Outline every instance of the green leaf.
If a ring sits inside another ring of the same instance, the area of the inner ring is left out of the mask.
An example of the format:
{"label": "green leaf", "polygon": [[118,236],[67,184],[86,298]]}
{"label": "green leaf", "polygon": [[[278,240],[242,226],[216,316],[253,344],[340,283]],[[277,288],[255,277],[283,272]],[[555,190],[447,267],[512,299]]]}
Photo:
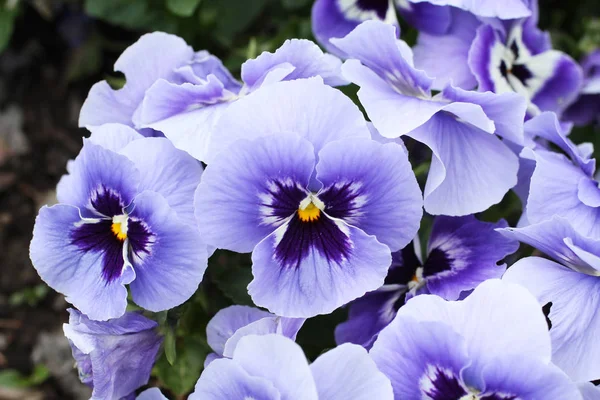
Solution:
{"label": "green leaf", "polygon": [[162,7],[164,5],[155,1],[143,0],[86,0],[84,5],[86,14],[99,19],[103,20],[112,24],[135,30],[147,30],[173,32],[177,31],[177,21],[174,16],[164,12],[164,8],[159,8],[155,6],[158,4]]}
{"label": "green leaf", "polygon": [[39,364],[34,367],[32,374],[28,377],[22,375],[19,371],[12,369],[7,369],[0,372],[0,387],[5,386],[5,387],[20,388],[30,387],[38,385],[44,382],[51,375],[48,369],[45,365]]}
{"label": "green leaf", "polygon": [[164,355],[160,358],[156,364],[154,370],[154,375],[158,377],[164,387],[168,388],[178,396],[184,396],[192,390],[202,371],[205,358],[211,350],[203,339],[196,337],[187,337],[177,345],[177,358],[172,366]]}
{"label": "green leaf", "polygon": [[[216,27],[214,35],[226,45],[231,45],[236,34],[244,31],[260,14],[267,3],[267,0],[207,0],[206,5],[208,9],[212,9],[218,17],[216,21]],[[203,7],[202,12],[205,12]]]}
{"label": "green leaf", "polygon": [[4,1],[0,0],[0,53],[6,48],[11,38],[14,26],[14,21],[17,14],[17,8],[8,8]]}
{"label": "green leaf", "polygon": [[175,333],[173,329],[168,329],[166,333],[164,342],[165,346],[165,355],[170,365],[174,365],[176,358],[176,340]]}
{"label": "green leaf", "polygon": [[291,10],[296,10],[306,6],[310,3],[311,0],[282,0],[282,3],[285,8]]}
{"label": "green leaf", "polygon": [[192,15],[199,4],[201,0],[166,0],[166,5],[169,11],[176,15],[183,17],[188,17]]}

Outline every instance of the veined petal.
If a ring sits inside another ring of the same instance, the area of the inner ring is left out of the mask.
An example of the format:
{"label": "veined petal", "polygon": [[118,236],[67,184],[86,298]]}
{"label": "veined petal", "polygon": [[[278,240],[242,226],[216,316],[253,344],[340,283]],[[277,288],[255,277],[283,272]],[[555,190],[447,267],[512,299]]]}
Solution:
{"label": "veined petal", "polygon": [[487,17],[503,19],[511,19],[527,17],[531,15],[531,12],[527,4],[521,0],[510,0],[506,3],[500,3],[494,0],[408,0],[414,3],[418,3],[426,1],[437,6],[451,6],[463,9],[481,17]]}
{"label": "veined petal", "polygon": [[551,322],[550,335],[552,339],[552,362],[558,366],[564,371],[575,381],[590,381],[600,378],[600,347],[597,340],[600,329],[600,320],[597,316],[597,311],[600,304],[600,299],[598,295],[600,288],[600,278],[580,273],[549,260],[536,257],[529,257],[519,261],[509,268],[502,280],[517,283],[527,288],[538,300],[541,305],[552,303],[548,317]]}
{"label": "veined petal", "polygon": [[359,229],[321,213],[317,220],[303,221],[296,215],[257,245],[252,255],[254,280],[247,287],[256,305],[265,307],[277,315],[292,317],[309,317],[319,314],[326,314],[371,290],[378,288],[382,285],[391,261],[390,249]]}
{"label": "veined petal", "polygon": [[343,344],[319,356],[310,366],[315,382],[320,400],[369,400],[373,399],[390,400],[394,398],[391,384],[389,380],[377,367],[364,348],[350,344]]}
{"label": "veined petal", "polygon": [[134,163],[140,174],[139,192],[147,190],[159,193],[166,199],[170,206],[177,214],[181,221],[195,226],[194,217],[193,197],[201,178],[203,171],[202,165],[198,161],[188,154],[175,148],[167,138],[144,138],[143,140],[131,142],[119,152],[125,156]]}
{"label": "veined petal", "polygon": [[467,124],[461,122],[451,115],[439,114],[408,135],[427,145],[433,153],[432,163],[425,189],[425,210],[430,213],[457,216],[470,214],[482,211],[499,202],[510,188],[516,185],[519,165],[517,156],[496,137]]}
{"label": "veined petal", "polygon": [[135,140],[142,139],[144,136],[139,133],[129,126],[117,123],[108,123],[103,125],[91,127],[88,127],[91,133],[89,140],[90,142],[103,147],[114,152],[118,152],[129,143]]}
{"label": "veined petal", "polygon": [[250,252],[261,240],[267,236],[298,210],[301,201],[307,196],[306,187],[313,172],[315,164],[315,157],[313,146],[306,140],[294,134],[282,134],[277,136],[261,137],[252,141],[240,140],[233,144],[207,167],[195,196],[196,219],[199,225],[203,238],[211,245],[240,252]]}
{"label": "veined petal", "polygon": [[267,72],[274,67],[283,63],[289,63],[295,68],[287,75],[281,80],[290,80],[314,77],[319,76],[323,78],[325,84],[333,86],[342,85],[347,83],[341,76],[341,61],[332,55],[323,53],[316,44],[311,41],[302,39],[292,39],[287,41],[273,53],[264,52],[256,58],[246,61],[242,66],[241,76],[245,84],[251,87],[255,87],[264,77]]}
{"label": "veined petal", "polygon": [[133,300],[140,306],[148,310],[156,312],[166,310],[179,305],[191,297],[197,289],[207,267],[208,256],[206,246],[201,240],[196,228],[184,223],[169,205],[166,199],[156,192],[145,191],[134,198],[135,208],[131,214],[130,228],[128,234],[131,247],[130,255],[133,266],[136,272],[136,279],[130,286]]}
{"label": "veined petal", "polygon": [[313,146],[316,155],[327,142],[352,137],[370,137],[364,116],[355,104],[341,92],[324,84],[319,77],[270,84],[231,104],[223,114],[216,126],[208,151],[209,159],[205,160],[209,165],[220,151],[228,151],[232,144],[239,139],[253,140],[260,137],[290,133],[294,133],[309,141]]}
{"label": "veined petal", "polygon": [[412,240],[417,232],[422,214],[421,202],[422,196],[406,154],[401,148],[393,143],[382,145],[370,139],[351,138],[343,141],[333,142],[325,146],[319,154],[320,159],[317,168],[317,179],[324,185],[318,196],[325,204],[324,212],[331,217],[339,218],[371,235],[375,235],[379,241],[389,246],[392,251],[400,250]]}
{"label": "veined petal", "polygon": [[442,7],[427,3],[412,3],[408,0],[394,0],[397,9],[404,20],[405,20],[420,32],[426,32],[433,35],[441,35],[447,32],[452,22],[452,9],[449,7]]}

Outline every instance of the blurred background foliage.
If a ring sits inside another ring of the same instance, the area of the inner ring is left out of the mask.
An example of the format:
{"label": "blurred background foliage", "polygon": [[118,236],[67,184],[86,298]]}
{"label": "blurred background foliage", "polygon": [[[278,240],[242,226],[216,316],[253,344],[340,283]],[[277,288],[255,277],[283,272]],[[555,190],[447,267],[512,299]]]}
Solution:
{"label": "blurred background foliage", "polygon": [[[117,86],[122,85],[124,77],[113,71],[113,64],[123,50],[144,33],[159,30],[179,35],[197,50],[206,49],[221,58],[234,75],[238,75],[243,62],[265,51],[274,51],[288,38],[312,38],[310,19],[312,0],[0,0],[0,74],[0,125],[11,104],[21,110],[24,140],[30,145],[19,155],[6,136],[0,136],[0,207],[9,210],[7,218],[0,212],[1,244],[9,251],[0,280],[0,399],[3,388],[42,388],[43,398],[86,398],[68,388],[56,371],[57,367],[42,356],[35,356],[42,331],[57,331],[61,341],[60,323],[65,321],[67,303],[39,280],[28,260],[27,249],[35,216],[41,204],[52,200],[54,186],[65,170],[66,161],[78,153],[85,130],[77,128],[77,113],[91,85],[102,78]],[[211,258],[205,279],[195,297],[176,309],[150,316],[158,321],[165,336],[164,352],[154,367],[152,385],[160,385],[171,398],[183,398],[191,390],[202,370],[204,358],[210,350],[206,342],[205,325],[218,310],[231,304],[252,304],[245,288],[251,279],[249,256],[219,251]],[[550,31],[555,47],[579,60],[592,49],[600,47],[600,0],[540,0],[540,28]],[[345,310],[341,309],[330,315],[311,318],[298,335],[298,340],[311,360],[334,345],[333,330],[345,317]],[[521,204],[511,191],[502,202],[482,214],[481,219],[493,221],[504,218],[514,225],[520,216]],[[407,143],[419,182],[424,184],[430,154],[410,139]],[[592,127],[576,128],[572,135],[576,142],[592,141],[600,151],[600,134]],[[402,38],[413,45],[418,33],[402,22]],[[432,219],[427,217],[422,222],[421,242],[426,245]],[[341,89],[356,101],[356,87],[349,86]],[[67,361],[72,375],[72,360],[67,350]],[[521,248],[521,255],[532,252],[527,248]],[[17,177],[7,182],[6,174]]]}

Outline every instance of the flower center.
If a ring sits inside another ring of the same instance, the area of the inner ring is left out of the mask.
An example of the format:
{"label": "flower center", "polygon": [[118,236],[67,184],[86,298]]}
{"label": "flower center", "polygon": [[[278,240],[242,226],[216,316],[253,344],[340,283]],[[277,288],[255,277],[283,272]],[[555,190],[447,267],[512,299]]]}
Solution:
{"label": "flower center", "polygon": [[115,215],[112,221],[111,230],[116,237],[121,241],[127,240],[128,223],[128,219],[127,215]]}
{"label": "flower center", "polygon": [[298,215],[301,221],[306,222],[312,222],[318,220],[322,211],[324,207],[324,203],[313,194],[309,194],[300,204],[298,210]]}

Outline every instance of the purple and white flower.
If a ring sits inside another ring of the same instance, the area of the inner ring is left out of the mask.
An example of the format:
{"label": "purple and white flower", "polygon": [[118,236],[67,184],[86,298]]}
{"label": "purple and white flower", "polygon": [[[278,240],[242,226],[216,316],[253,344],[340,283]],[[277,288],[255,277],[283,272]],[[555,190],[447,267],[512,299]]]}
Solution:
{"label": "purple and white flower", "polygon": [[372,140],[366,122],[357,107],[339,91],[323,84],[319,78],[272,84],[231,105],[215,129],[220,142],[213,152],[216,156],[206,169],[196,195],[196,216],[203,237],[210,245],[239,252],[253,252],[253,279],[248,288],[254,303],[280,316],[307,317],[330,312],[342,305],[382,285],[391,261],[390,251],[397,251],[409,243],[417,232],[422,214],[422,196],[404,149],[395,143],[381,144]]}
{"label": "purple and white flower", "polygon": [[348,344],[340,346],[323,354],[309,365],[300,347],[290,339],[282,335],[271,334],[262,336],[252,335],[241,338],[234,351],[231,359],[225,358],[213,361],[203,372],[195,387],[195,391],[189,396],[189,400],[255,399],[268,400],[282,399],[297,400],[368,400],[372,399],[385,400],[393,400],[393,395],[389,380],[379,371],[365,349],[359,346]]}
{"label": "purple and white flower", "polygon": [[472,216],[460,217],[451,217],[439,216],[434,220],[425,260],[420,260],[420,247],[412,244],[392,255],[392,263],[384,286],[354,301],[349,306],[349,320],[337,326],[335,334],[337,344],[351,342],[370,348],[380,331],[393,320],[399,308],[416,295],[425,294],[433,294],[450,301],[457,300],[465,296],[486,279],[500,278],[506,269],[506,264],[497,264],[503,259],[517,250],[518,242],[504,237],[494,229],[508,226],[505,220],[494,223],[481,222]]}
{"label": "purple and white flower", "polygon": [[290,318],[280,317],[254,307],[234,305],[218,311],[215,315],[209,322],[206,329],[208,344],[214,352],[208,355],[205,361],[205,367],[214,360],[219,358],[226,357],[231,358],[237,344],[242,337],[250,335],[280,334],[295,340],[297,334],[306,319],[299,318]]}
{"label": "purple and white flower", "polygon": [[554,260],[537,257],[528,257],[520,260],[510,267],[502,279],[520,284],[527,288],[538,300],[542,306],[551,303],[548,317],[551,323],[550,334],[552,341],[552,360],[575,381],[582,382],[600,379],[600,349],[597,338],[600,333],[600,320],[597,311],[600,306],[600,239],[597,235],[591,237],[583,235],[571,225],[572,221],[557,216],[549,220],[522,228],[510,228],[499,230],[505,235],[533,246]]}
{"label": "purple and white flower", "polygon": [[65,295],[67,300],[92,319],[105,320],[123,315],[127,305],[127,284],[137,305],[152,311],[162,311],[181,304],[195,292],[207,266],[207,247],[202,241],[194,222],[193,197],[202,173],[202,165],[183,151],[177,150],[166,138],[145,138],[125,125],[107,124],[93,130],[90,139],[84,139],[84,146],[77,158],[68,165],[68,175],[63,176],[57,187],[58,204],[51,207],[44,206],[37,217],[30,249],[31,260],[41,278],[51,287]]}
{"label": "purple and white flower", "polygon": [[374,125],[384,137],[395,138],[406,135],[427,145],[433,152],[432,162],[425,188],[425,210],[431,214],[459,216],[482,211],[501,201],[506,192],[517,183],[518,158],[500,138],[523,145],[523,122],[526,106],[525,98],[513,93],[498,94],[469,92],[447,85],[439,95],[432,96],[430,90],[433,81],[424,72],[413,68],[412,53],[406,42],[396,41],[394,27],[375,21],[366,21],[343,39],[332,39],[333,43],[351,58],[341,67],[344,76],[361,87],[357,95]]}
{"label": "purple and white flower", "polygon": [[63,325],[64,332],[70,343],[81,381],[92,388],[92,400],[119,399],[132,395],[136,389],[148,383],[149,377],[163,339],[156,333],[157,323],[137,313],[129,312],[119,318],[101,322],[91,320],[76,310],[69,309],[69,323]]}
{"label": "purple and white flower", "polygon": [[395,398],[404,400],[439,399],[476,399],[497,400],[520,399],[582,399],[578,389],[565,373],[550,362],[551,351],[550,338],[544,316],[535,298],[523,287],[498,280],[490,280],[479,285],[469,297],[462,301],[448,302],[434,295],[418,296],[408,301],[391,323],[381,331],[370,352],[371,356],[379,368],[391,381]]}

